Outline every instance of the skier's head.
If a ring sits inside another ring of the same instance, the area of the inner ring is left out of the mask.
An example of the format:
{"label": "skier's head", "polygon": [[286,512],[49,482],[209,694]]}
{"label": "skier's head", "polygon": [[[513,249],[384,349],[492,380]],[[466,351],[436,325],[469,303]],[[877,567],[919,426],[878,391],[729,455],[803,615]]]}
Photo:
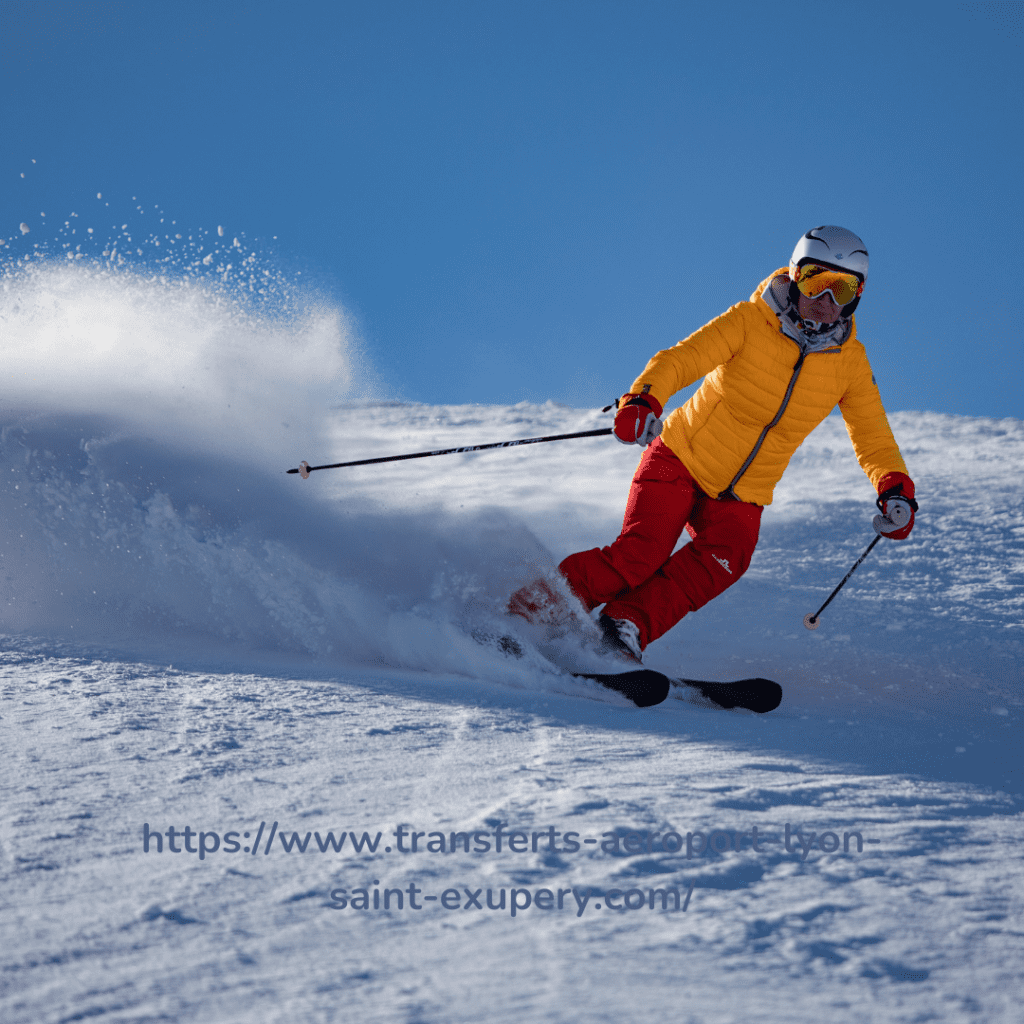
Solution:
{"label": "skier's head", "polygon": [[828,294],[839,309],[838,317],[850,317],[859,303],[868,272],[868,253],[862,240],[849,230],[834,225],[826,225],[811,229],[797,243],[789,262],[790,296],[794,304],[799,305],[800,297],[813,303]]}

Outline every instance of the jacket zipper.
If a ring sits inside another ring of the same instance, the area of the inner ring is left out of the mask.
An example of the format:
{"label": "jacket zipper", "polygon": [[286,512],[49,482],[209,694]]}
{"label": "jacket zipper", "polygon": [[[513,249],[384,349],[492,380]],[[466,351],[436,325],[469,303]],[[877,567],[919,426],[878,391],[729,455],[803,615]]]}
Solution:
{"label": "jacket zipper", "polygon": [[[806,357],[809,353],[802,351],[796,363],[782,402],[774,417],[762,430],[752,450],[726,489],[719,493],[718,499],[740,500],[734,491],[734,486],[743,476],[757,455],[768,433],[779,421],[783,415],[788,405]],[[839,352],[839,349],[825,349],[821,354],[828,352]]]}

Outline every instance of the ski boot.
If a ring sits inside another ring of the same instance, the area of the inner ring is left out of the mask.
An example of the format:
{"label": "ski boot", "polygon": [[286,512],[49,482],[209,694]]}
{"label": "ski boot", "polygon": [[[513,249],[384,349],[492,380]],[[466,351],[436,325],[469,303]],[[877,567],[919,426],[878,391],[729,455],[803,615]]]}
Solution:
{"label": "ski boot", "polygon": [[637,663],[642,663],[642,651],[638,626],[629,619],[614,619],[602,613],[597,621],[602,633],[601,647],[607,652]]}

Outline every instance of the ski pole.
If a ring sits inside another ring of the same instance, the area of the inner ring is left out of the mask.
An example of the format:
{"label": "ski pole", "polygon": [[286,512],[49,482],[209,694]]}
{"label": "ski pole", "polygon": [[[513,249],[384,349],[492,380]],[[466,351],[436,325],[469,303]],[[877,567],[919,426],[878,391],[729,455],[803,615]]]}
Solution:
{"label": "ski pole", "polygon": [[881,538],[882,534],[878,533],[864,552],[847,573],[818,611],[814,613],[809,613],[803,618],[803,623],[808,630],[816,630],[820,625],[819,616],[831,602],[846,583],[860,564],[864,561],[875,545]]}
{"label": "ski pole", "polygon": [[287,470],[287,474],[298,474],[305,480],[310,473],[319,470],[390,462],[458,453],[462,453],[571,439],[593,437],[611,434],[613,428],[602,428],[593,430],[469,446],[360,460],[326,465],[311,466],[303,460],[298,467]]}

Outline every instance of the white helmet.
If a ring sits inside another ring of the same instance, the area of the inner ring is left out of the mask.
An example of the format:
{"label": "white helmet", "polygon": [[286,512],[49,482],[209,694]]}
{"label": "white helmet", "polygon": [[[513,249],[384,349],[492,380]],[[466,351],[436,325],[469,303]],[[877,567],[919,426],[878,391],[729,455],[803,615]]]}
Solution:
{"label": "white helmet", "polygon": [[[864,242],[851,231],[834,225],[823,225],[810,230],[799,240],[790,259],[789,270],[792,302],[796,302],[796,272],[798,267],[809,262],[824,264],[839,270],[856,274],[862,282],[866,282],[868,270],[868,254]],[[843,307],[841,313],[842,317],[850,317],[860,300],[858,295],[854,300]]]}
{"label": "white helmet", "polygon": [[868,270],[868,254],[864,242],[849,230],[834,225],[826,225],[811,229],[799,241],[793,252],[789,265],[791,280],[795,277],[796,268],[806,262],[822,263],[840,270],[855,273],[862,282],[866,282]]}

